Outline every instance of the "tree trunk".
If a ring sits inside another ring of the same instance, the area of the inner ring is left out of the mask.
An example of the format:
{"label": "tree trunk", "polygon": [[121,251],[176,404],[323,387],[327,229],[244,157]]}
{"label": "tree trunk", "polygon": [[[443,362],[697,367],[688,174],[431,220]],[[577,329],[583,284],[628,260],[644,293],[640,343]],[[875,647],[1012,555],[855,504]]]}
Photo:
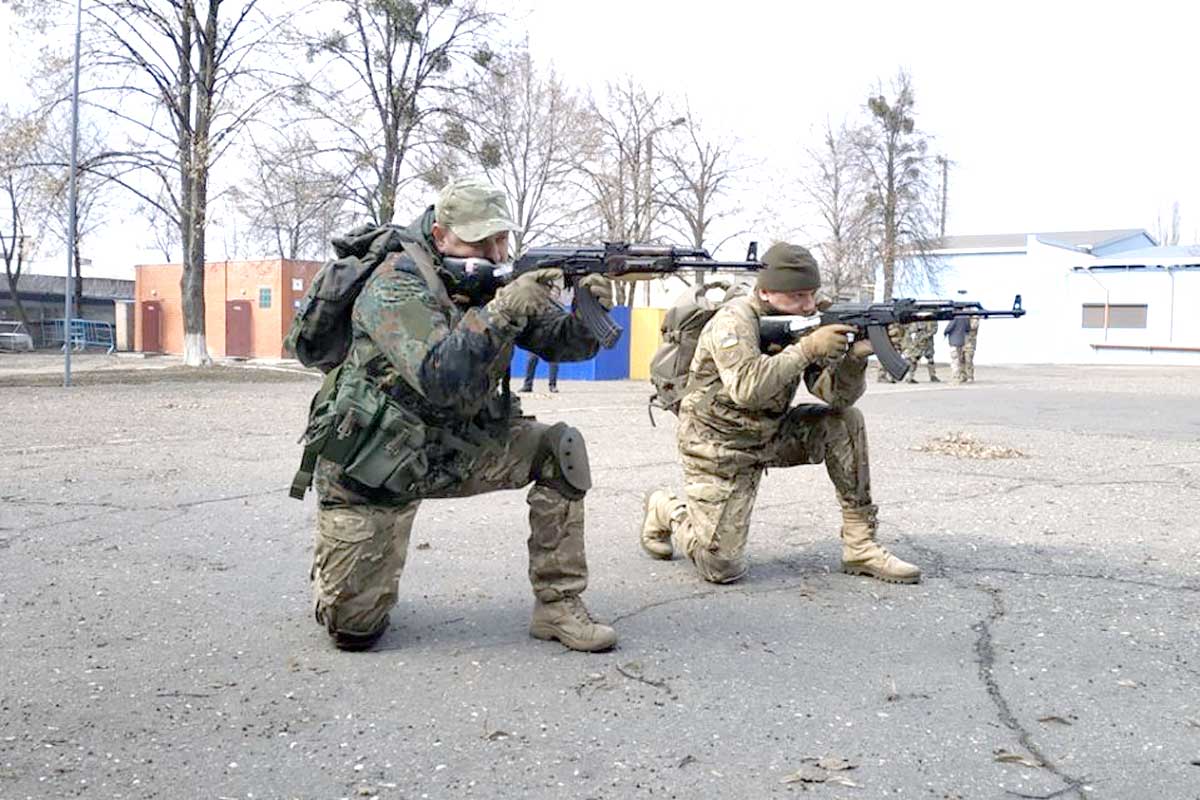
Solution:
{"label": "tree trunk", "polygon": [[[185,240],[181,289],[184,330],[184,363],[188,366],[209,366],[213,363],[206,346],[204,282],[207,185],[209,163],[208,140],[211,123],[215,48],[217,44],[217,19],[219,3],[209,3],[204,35],[196,37],[200,46],[200,66],[198,76],[190,76],[188,63],[181,65],[180,79],[189,105],[195,89],[195,123],[189,134],[181,136],[181,149],[185,148],[181,198],[184,208],[181,215]],[[190,42],[191,25],[195,19],[193,2],[189,0],[184,4],[185,28]]]}
{"label": "tree trunk", "polygon": [[20,274],[20,267],[15,273],[6,268],[6,274],[10,295],[16,309],[19,319],[27,331],[31,331],[29,318],[21,302],[18,287],[18,282]]}

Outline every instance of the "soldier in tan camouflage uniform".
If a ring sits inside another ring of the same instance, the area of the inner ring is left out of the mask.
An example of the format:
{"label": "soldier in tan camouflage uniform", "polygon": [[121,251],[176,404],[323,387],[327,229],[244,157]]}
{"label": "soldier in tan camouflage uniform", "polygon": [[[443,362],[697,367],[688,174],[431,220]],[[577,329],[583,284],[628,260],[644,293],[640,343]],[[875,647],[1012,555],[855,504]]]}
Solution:
{"label": "soldier in tan camouflage uniform", "polygon": [[[648,495],[640,545],[654,558],[670,559],[677,550],[691,559],[703,579],[724,584],[741,578],[748,568],[745,552],[751,511],[764,469],[823,462],[842,509],[842,570],[894,582],[917,583],[921,570],[889,553],[875,541],[877,509],[871,496],[866,433],[863,415],[852,405],[865,391],[864,373],[872,345],[864,338],[849,345],[850,325],[824,325],[773,355],[762,354],[759,343],[759,317],[769,313],[813,315],[820,278],[817,262],[805,248],[779,243],[767,251],[754,296],[738,298],[724,305],[704,327],[691,366],[690,388],[681,405],[678,441],[685,481],[684,498],[664,488]],[[801,381],[823,403],[789,405]]]}
{"label": "soldier in tan camouflage uniform", "polygon": [[951,349],[951,359],[953,379],[957,383],[974,382],[973,359],[977,341],[980,318],[975,316],[965,318],[961,317],[954,320],[948,325],[944,334],[948,339]]}
{"label": "soldier in tan camouflage uniform", "polygon": [[[599,345],[579,319],[552,302],[550,284],[562,274],[554,269],[524,274],[483,306],[468,306],[441,265],[443,255],[506,261],[509,230],[514,229],[503,193],[478,181],[456,181],[444,188],[437,200],[408,230],[402,252],[392,252],[368,279],[353,306],[351,350],[337,378],[336,408],[377,403],[381,392],[388,400],[381,446],[338,463],[323,456],[317,463],[318,525],[311,573],[317,619],[341,650],[369,649],[388,627],[388,612],[395,603],[414,518],[422,499],[465,496],[532,485],[529,494],[529,575],[535,597],[531,635],[579,650],[596,651],[614,646],[615,630],[592,619],[580,597],[588,582],[584,545],[584,494],[591,485],[586,452],[580,432],[564,423],[547,425],[521,415],[518,399],[508,393],[506,374],[515,344],[552,361],[576,361],[594,356]],[[582,284],[603,303],[612,305],[607,282],[599,279]]]}
{"label": "soldier in tan camouflage uniform", "polygon": [[911,366],[905,381],[911,383],[917,383],[915,376],[916,370],[921,360],[925,359],[928,369],[930,382],[941,382],[936,374],[936,368],[934,360],[935,339],[937,332],[938,324],[936,320],[912,322],[907,325],[907,343],[903,355],[910,362]]}

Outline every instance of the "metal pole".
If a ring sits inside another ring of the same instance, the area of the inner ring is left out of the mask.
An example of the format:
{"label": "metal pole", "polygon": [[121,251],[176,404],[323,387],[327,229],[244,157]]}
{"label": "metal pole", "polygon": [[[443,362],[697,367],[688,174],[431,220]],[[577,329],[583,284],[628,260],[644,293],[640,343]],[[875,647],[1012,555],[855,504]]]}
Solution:
{"label": "metal pole", "polygon": [[82,0],[77,0],[76,17],[72,106],[72,135],[70,155],[68,234],[68,263],[65,287],[64,351],[64,387],[71,387],[71,325],[73,313],[73,273],[79,268],[75,262],[77,214],[77,187],[76,183],[78,138],[81,31],[81,12]]}

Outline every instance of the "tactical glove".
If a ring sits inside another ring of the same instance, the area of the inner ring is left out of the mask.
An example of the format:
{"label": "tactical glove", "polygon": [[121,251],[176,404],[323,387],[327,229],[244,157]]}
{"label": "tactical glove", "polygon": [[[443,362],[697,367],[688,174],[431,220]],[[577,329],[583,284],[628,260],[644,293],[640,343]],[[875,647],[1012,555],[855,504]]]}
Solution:
{"label": "tactical glove", "polygon": [[818,327],[810,334],[802,338],[799,344],[810,361],[816,361],[824,359],[834,359],[844,356],[850,347],[848,335],[856,330],[855,326],[840,324],[832,324]]}
{"label": "tactical glove", "polygon": [[562,270],[555,268],[544,268],[523,273],[512,282],[498,290],[495,296],[486,306],[489,311],[500,314],[512,320],[533,316],[553,306],[552,290],[556,282],[562,279]]}
{"label": "tactical glove", "polygon": [[578,283],[579,289],[588,291],[593,295],[603,308],[610,311],[613,306],[613,293],[609,280],[600,275],[592,274],[583,277]]}

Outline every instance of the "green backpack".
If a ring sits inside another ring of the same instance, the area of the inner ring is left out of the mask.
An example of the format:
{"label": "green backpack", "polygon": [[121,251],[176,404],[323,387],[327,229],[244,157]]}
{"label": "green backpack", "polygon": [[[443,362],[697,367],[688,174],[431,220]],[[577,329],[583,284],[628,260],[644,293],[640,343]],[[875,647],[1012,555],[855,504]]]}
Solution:
{"label": "green backpack", "polygon": [[[748,294],[748,287],[742,284],[716,281],[698,286],[694,291],[684,294],[664,316],[661,326],[661,342],[650,363],[650,378],[654,391],[650,399],[650,405],[678,414],[681,402],[688,392],[690,369],[703,327],[727,301]],[[722,290],[723,294],[718,300],[710,299],[706,294],[713,289]]]}
{"label": "green backpack", "polygon": [[328,373],[344,361],[351,345],[351,314],[354,303],[369,276],[390,252],[401,250],[406,242],[417,241],[410,230],[393,225],[376,226],[367,224],[331,241],[338,259],[325,264],[313,280],[301,302],[284,341],[284,349],[295,356],[303,365]]}

